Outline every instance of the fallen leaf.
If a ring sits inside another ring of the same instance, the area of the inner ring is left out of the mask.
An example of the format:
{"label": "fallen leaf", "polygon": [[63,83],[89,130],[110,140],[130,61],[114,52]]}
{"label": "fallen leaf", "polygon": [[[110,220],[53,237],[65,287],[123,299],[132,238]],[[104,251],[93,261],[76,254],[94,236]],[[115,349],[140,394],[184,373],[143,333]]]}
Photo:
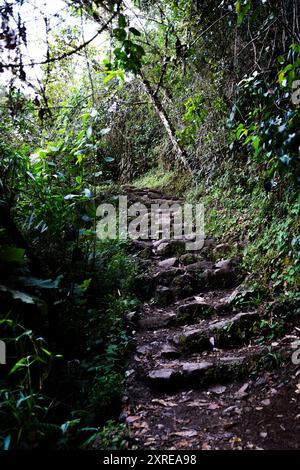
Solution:
{"label": "fallen leaf", "polygon": [[203,443],[201,449],[205,451],[211,450],[211,446],[207,443]]}
{"label": "fallen leaf", "polygon": [[172,434],[173,435],[181,437],[193,437],[198,435],[198,432],[195,430],[187,430],[185,431],[179,431]]}
{"label": "fallen leaf", "polygon": [[190,446],[190,442],[186,440],[182,440],[176,443],[178,444],[176,445],[177,449],[186,449]]}
{"label": "fallen leaf", "polygon": [[154,399],[150,401],[152,402],[152,403],[160,405],[166,407],[174,407],[179,406],[175,403],[170,401],[171,402],[164,401],[166,400],[158,399]]}
{"label": "fallen leaf", "polygon": [[211,410],[215,410],[221,408],[219,407],[221,406],[216,403],[210,403],[208,409]]}
{"label": "fallen leaf", "polygon": [[249,384],[250,383],[246,383],[238,390],[239,391],[235,393],[235,397],[238,398],[243,398],[247,396],[249,394],[247,393],[246,392],[247,388],[248,390]]}
{"label": "fallen leaf", "polygon": [[126,422],[129,424],[136,422],[136,421],[141,419],[140,416],[130,416],[126,418]]}
{"label": "fallen leaf", "polygon": [[148,432],[150,430],[148,429],[142,429],[138,431],[137,431],[135,435],[138,436],[142,436]]}
{"label": "fallen leaf", "polygon": [[266,399],[261,402],[262,404],[262,405],[266,406],[270,406],[271,404],[271,400],[270,399]]}
{"label": "fallen leaf", "polygon": [[192,401],[185,406],[192,407],[204,407],[209,405],[210,403],[206,401],[199,400],[196,400]]}
{"label": "fallen leaf", "polygon": [[219,385],[217,385],[209,389],[209,391],[217,394],[222,394],[226,391],[227,387],[225,386]]}

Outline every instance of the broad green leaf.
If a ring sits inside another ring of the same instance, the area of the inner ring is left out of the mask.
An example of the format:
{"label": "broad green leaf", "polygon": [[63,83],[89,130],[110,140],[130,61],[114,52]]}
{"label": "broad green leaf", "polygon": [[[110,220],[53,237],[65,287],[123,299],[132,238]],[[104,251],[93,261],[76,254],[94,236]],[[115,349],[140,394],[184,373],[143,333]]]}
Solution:
{"label": "broad green leaf", "polygon": [[285,74],[284,70],[281,70],[278,75],[278,81],[281,86],[285,78]]}
{"label": "broad green leaf", "polygon": [[11,375],[17,371],[22,368],[27,367],[27,363],[26,365],[28,359],[29,358],[25,357],[21,359],[12,367],[12,368],[9,373],[9,375]]}
{"label": "broad green leaf", "polygon": [[113,31],[113,36],[120,41],[124,41],[126,39],[127,35],[126,31],[123,29],[119,28],[115,28]]}
{"label": "broad green leaf", "polygon": [[127,22],[126,18],[122,13],[119,17],[118,22],[120,28],[123,29],[127,26]]}
{"label": "broad green leaf", "polygon": [[139,36],[137,37],[141,36],[141,32],[135,28],[134,27],[130,27],[129,30],[130,32],[136,36]]}

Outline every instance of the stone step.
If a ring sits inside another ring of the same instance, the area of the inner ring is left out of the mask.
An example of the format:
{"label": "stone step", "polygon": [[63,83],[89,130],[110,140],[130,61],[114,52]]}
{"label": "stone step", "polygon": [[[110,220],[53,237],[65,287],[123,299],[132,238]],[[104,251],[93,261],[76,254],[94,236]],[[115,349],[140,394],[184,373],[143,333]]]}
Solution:
{"label": "stone step", "polygon": [[198,284],[199,288],[204,289],[212,288],[225,289],[231,288],[236,286],[238,280],[237,275],[237,271],[235,268],[231,269],[225,268],[216,268],[214,269],[206,269],[201,273],[198,274]]}
{"label": "stone step", "polygon": [[154,299],[154,303],[158,306],[162,307],[166,307],[174,303],[175,298],[174,291],[171,289],[167,287],[163,286],[157,286]]}
{"label": "stone step", "polygon": [[209,322],[204,326],[195,327],[191,328],[187,328],[173,338],[173,341],[176,346],[180,347],[182,351],[189,352],[201,352],[206,350],[210,350],[214,347],[221,348],[232,348],[237,345],[244,344],[254,335],[254,330],[253,332],[255,322],[259,321],[260,317],[257,312],[249,312],[245,313],[240,313],[230,318],[221,321]]}
{"label": "stone step", "polygon": [[198,254],[188,253],[184,253],[186,254],[181,255],[179,259],[179,261],[180,265],[185,266],[191,265],[203,260],[202,256]]}
{"label": "stone step", "polygon": [[185,324],[187,325],[196,323],[198,319],[204,318],[208,318],[212,316],[216,311],[213,305],[207,302],[203,301],[198,301],[194,300],[196,301],[191,301],[181,305],[177,309],[177,324]]}
{"label": "stone step", "polygon": [[168,392],[172,392],[182,388],[199,388],[213,384],[231,382],[251,373],[259,368],[260,360],[267,352],[266,348],[259,346],[254,346],[250,349],[249,347],[235,351],[228,355],[228,353],[216,354],[212,354],[204,358],[201,356],[195,356],[189,360],[175,360],[167,362],[150,371],[146,375],[146,379],[150,387],[153,387]]}
{"label": "stone step", "polygon": [[174,267],[178,267],[179,263],[179,259],[176,257],[172,257],[174,258],[169,258],[159,262],[158,264],[158,268],[163,269],[169,269]]}
{"label": "stone step", "polygon": [[176,321],[176,313],[168,312],[159,315],[153,316],[142,317],[138,322],[138,327],[143,330],[155,330],[164,328],[175,325]]}
{"label": "stone step", "polygon": [[162,270],[154,274],[153,279],[153,280],[156,286],[157,285],[170,286],[174,279],[179,276],[183,275],[186,272],[181,268],[175,267],[168,269]]}
{"label": "stone step", "polygon": [[215,316],[227,316],[234,313],[235,306],[232,300],[232,289],[226,296],[226,291],[224,291],[224,295],[220,297],[221,291],[217,291],[216,298],[214,296],[214,291],[210,291],[203,295],[199,296],[195,296],[185,300],[185,302],[176,307],[177,315],[177,323],[180,325],[189,325],[197,323],[197,321]]}
{"label": "stone step", "polygon": [[168,241],[163,241],[156,246],[155,245],[155,250],[158,255],[164,257],[171,257],[180,255],[184,254],[187,250],[186,249],[186,241],[182,240],[172,240]]}
{"label": "stone step", "polygon": [[[223,289],[235,287],[237,283],[237,269],[229,264],[219,267],[212,262],[205,260],[200,261],[186,266],[182,265],[178,267],[178,258],[174,255],[173,257],[165,259],[159,262],[158,267],[157,265],[158,271],[154,275],[155,282],[163,285],[168,281],[168,287],[173,279],[180,275],[189,275],[191,280],[193,285],[196,289],[221,288]],[[166,244],[164,242],[157,247],[159,251],[161,246],[163,251]],[[161,283],[161,279],[165,279],[165,281]]]}

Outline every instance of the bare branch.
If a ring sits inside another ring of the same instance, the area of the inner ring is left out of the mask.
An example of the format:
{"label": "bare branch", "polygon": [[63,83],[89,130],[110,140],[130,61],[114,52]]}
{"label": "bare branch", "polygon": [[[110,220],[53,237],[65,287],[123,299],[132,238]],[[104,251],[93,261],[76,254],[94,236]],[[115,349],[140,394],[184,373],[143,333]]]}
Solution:
{"label": "bare branch", "polygon": [[51,58],[48,58],[42,61],[38,62],[33,62],[25,64],[21,63],[17,64],[13,63],[5,64],[1,64],[1,68],[17,68],[30,67],[38,65],[44,65],[55,62],[60,61],[73,55],[79,52],[85,48],[90,44],[101,34],[107,29],[109,25],[117,15],[119,13],[115,12],[111,17],[101,28],[94,36],[87,41],[81,44],[76,48],[64,53],[59,56]]}

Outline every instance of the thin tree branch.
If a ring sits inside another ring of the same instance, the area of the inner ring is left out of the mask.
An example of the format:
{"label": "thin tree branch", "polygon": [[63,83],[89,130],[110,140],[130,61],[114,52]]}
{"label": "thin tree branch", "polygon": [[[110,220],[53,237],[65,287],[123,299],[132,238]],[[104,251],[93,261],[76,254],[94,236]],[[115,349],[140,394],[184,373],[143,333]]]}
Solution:
{"label": "thin tree branch", "polygon": [[44,65],[62,60],[71,56],[79,52],[85,48],[97,38],[101,34],[107,29],[109,25],[117,15],[119,13],[115,12],[111,17],[94,36],[87,41],[83,43],[76,48],[64,53],[59,56],[48,59],[38,62],[33,62],[25,64],[21,63],[17,64],[13,63],[5,64],[1,64],[1,68],[15,68],[30,67],[38,65]]}
{"label": "thin tree branch", "polygon": [[192,42],[189,46],[191,47],[212,28],[219,22],[227,16],[233,12],[229,11],[227,12],[215,21],[208,27],[198,36]]}

